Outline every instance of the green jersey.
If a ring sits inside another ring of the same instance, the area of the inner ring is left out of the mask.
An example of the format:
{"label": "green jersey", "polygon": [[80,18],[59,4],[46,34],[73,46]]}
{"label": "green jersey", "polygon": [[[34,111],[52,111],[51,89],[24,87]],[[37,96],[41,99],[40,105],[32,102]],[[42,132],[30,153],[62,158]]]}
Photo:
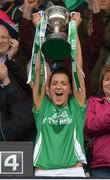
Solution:
{"label": "green jersey", "polygon": [[87,163],[86,162],[84,151],[83,137],[83,133],[85,114],[86,105],[83,107],[80,106],[75,98],[76,97],[71,97],[67,105],[62,107],[58,106],[55,106],[51,100],[46,96],[43,99],[40,109],[39,108],[38,112],[34,106],[34,112],[37,130],[37,136],[35,146],[33,159],[34,161],[34,166],[37,167],[44,169],[49,169],[66,168],[74,165],[79,162]]}

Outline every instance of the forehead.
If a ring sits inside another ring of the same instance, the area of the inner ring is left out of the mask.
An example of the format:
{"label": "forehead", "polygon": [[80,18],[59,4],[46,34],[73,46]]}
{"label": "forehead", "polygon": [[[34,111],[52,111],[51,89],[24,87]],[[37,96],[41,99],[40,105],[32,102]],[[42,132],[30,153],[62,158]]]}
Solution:
{"label": "forehead", "polygon": [[9,36],[9,32],[6,27],[0,24],[0,35],[5,35]]}
{"label": "forehead", "polygon": [[108,72],[105,72],[104,77],[110,77],[110,71],[106,71]]}
{"label": "forehead", "polygon": [[51,81],[68,81],[68,76],[64,73],[56,73],[52,76]]}

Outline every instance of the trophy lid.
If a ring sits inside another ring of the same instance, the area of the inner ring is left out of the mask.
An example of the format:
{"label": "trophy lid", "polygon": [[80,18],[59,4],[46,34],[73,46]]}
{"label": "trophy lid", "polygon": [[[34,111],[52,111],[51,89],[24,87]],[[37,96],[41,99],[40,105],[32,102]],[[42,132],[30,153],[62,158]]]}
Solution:
{"label": "trophy lid", "polygon": [[55,25],[59,25],[57,26],[62,27],[66,25],[67,23],[68,25],[70,15],[69,11],[64,7],[62,6],[52,6],[45,11],[45,15],[47,19],[47,22],[49,26],[54,28]]}
{"label": "trophy lid", "polygon": [[45,57],[47,57],[51,59],[51,60],[60,61],[65,59],[66,57],[70,56],[71,52],[71,47],[69,43],[67,41],[67,34],[63,31],[66,30],[67,30],[67,26],[69,21],[70,14],[68,10],[65,7],[61,6],[53,6],[49,8],[45,11],[45,15],[47,22],[47,29],[51,32],[52,30],[52,33],[51,33],[46,36],[46,40],[42,45],[42,51]]}

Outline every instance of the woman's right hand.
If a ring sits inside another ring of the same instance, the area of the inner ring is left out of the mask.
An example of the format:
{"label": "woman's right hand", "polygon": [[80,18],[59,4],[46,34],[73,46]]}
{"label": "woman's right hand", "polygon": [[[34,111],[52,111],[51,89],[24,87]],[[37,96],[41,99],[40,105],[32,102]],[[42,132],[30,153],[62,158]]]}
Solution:
{"label": "woman's right hand", "polygon": [[72,20],[76,20],[77,24],[77,28],[78,28],[82,21],[81,14],[78,12],[76,12],[71,16],[70,21]]}
{"label": "woman's right hand", "polygon": [[37,26],[39,21],[41,17],[39,13],[34,13],[33,16],[33,23],[35,27]]}

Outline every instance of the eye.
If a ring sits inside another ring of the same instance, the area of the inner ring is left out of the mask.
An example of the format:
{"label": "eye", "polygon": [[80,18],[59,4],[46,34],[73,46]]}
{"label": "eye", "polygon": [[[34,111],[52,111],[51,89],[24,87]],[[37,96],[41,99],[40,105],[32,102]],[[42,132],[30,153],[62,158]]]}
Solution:
{"label": "eye", "polygon": [[2,39],[9,39],[5,36],[2,36]]}
{"label": "eye", "polygon": [[51,82],[51,85],[56,85],[58,83],[56,82]]}
{"label": "eye", "polygon": [[110,79],[109,77],[105,77],[104,80],[105,81],[109,81]]}
{"label": "eye", "polygon": [[62,81],[62,85],[66,86],[68,83],[64,81],[63,83]]}

